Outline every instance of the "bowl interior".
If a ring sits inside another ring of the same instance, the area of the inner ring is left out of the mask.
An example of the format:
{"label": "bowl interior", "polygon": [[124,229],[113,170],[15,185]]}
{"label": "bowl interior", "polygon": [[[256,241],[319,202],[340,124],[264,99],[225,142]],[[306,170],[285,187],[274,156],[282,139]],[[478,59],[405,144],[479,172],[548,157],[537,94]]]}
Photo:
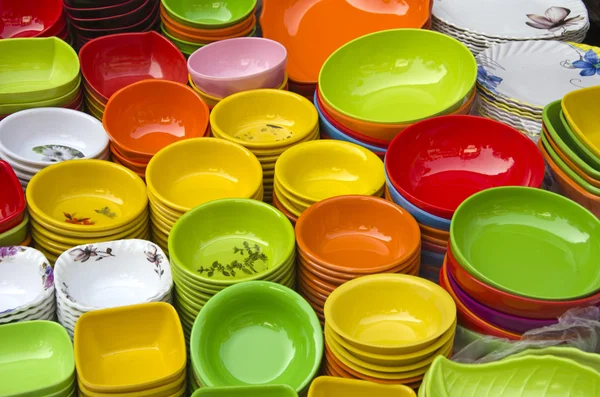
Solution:
{"label": "bowl interior", "polygon": [[2,181],[4,185],[0,197],[0,223],[9,220],[15,219],[25,208],[25,198],[19,182],[14,172],[9,164],[1,160],[0,165],[0,181]]}
{"label": "bowl interior", "polygon": [[163,3],[172,16],[174,14],[185,20],[188,20],[198,24],[215,25],[224,25],[241,19],[248,15],[256,5],[257,0],[226,0],[216,3],[211,0],[190,1],[188,0],[166,0]]}
{"label": "bowl interior", "polygon": [[296,391],[287,385],[276,385],[260,385],[242,386],[222,387],[202,388],[196,391],[193,395],[195,397],[272,397],[297,397]]}
{"label": "bowl interior", "polygon": [[35,37],[57,23],[62,11],[62,2],[59,0],[44,0],[37,2],[35,8],[18,0],[5,0],[0,11],[0,16],[4,23],[0,25],[0,38],[4,39],[11,38]]}
{"label": "bowl interior", "polygon": [[0,313],[12,310],[27,305],[31,306],[42,299],[45,291],[53,287],[52,270],[47,262],[41,253],[31,248],[17,247],[0,247],[0,272],[2,280],[2,287],[0,290]]}
{"label": "bowl interior", "polygon": [[590,88],[577,90],[569,93],[562,99],[562,109],[572,130],[596,153],[600,153],[600,129],[595,112],[596,108],[593,104],[600,93],[599,87],[592,87]]}

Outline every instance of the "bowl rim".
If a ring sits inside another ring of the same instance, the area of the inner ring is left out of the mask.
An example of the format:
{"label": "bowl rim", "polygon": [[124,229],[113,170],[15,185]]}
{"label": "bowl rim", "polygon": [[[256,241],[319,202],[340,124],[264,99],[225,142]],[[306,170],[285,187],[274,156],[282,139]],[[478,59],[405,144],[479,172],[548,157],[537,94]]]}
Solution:
{"label": "bowl rim", "polygon": [[[257,4],[257,0],[247,0],[251,5],[241,16],[236,19],[231,19],[224,23],[219,24],[201,23],[187,18],[176,13],[172,9],[169,5],[169,1],[164,1],[164,0],[160,3],[165,7],[165,13],[169,15],[173,19],[174,19],[183,24],[182,22],[185,21],[187,26],[199,28],[204,28],[217,27],[221,28],[230,26],[235,24],[247,18],[256,8]],[[177,15],[177,18],[173,17]]]}
{"label": "bowl rim", "polygon": [[50,3],[53,3],[55,14],[50,15],[49,24],[41,31],[37,33],[33,36],[27,37],[7,37],[4,39],[10,39],[19,38],[23,39],[28,38],[34,38],[36,37],[41,38],[46,37],[45,35],[60,22],[61,18],[63,14],[63,5],[61,0],[54,0]]}
{"label": "bowl rim", "polygon": [[[154,22],[149,26],[152,27],[155,21],[160,20],[160,16],[158,12],[159,6],[160,1],[156,1],[154,5],[149,11],[148,15],[142,20],[132,25],[124,26],[118,28],[110,29],[86,28],[77,26],[76,24],[71,24],[75,32],[77,32],[80,37],[91,40],[106,36],[91,37],[79,34],[81,32],[92,33],[96,33],[101,34],[104,32],[109,31],[114,32],[109,35],[123,33],[137,33],[136,31],[132,32],[122,31],[127,29],[136,28],[139,30],[139,28],[149,21]],[[114,33],[115,29],[119,32]],[[141,32],[141,33],[146,33],[150,31]]]}
{"label": "bowl rim", "polygon": [[[153,0],[143,0],[140,6],[132,10],[122,14],[114,15],[109,17],[91,18],[82,18],[74,17],[69,14],[69,20],[74,21],[74,25],[78,27],[78,22],[100,22],[128,16],[141,12]],[[108,7],[96,7],[95,10],[100,9],[106,8]],[[118,4],[119,6],[123,4]]]}
{"label": "bowl rim", "polygon": [[[5,182],[7,187],[16,191],[18,197],[15,205],[17,209],[11,216],[0,218],[0,226],[12,222],[16,219],[22,216],[26,209],[27,201],[20,182],[17,176],[8,162],[4,160],[0,160],[0,175],[3,174],[8,178],[2,182]],[[17,224],[15,227],[0,233],[0,237],[18,226]]]}
{"label": "bowl rim", "polygon": [[574,139],[580,139],[585,146],[597,157],[600,157],[600,149],[599,144],[593,142],[583,130],[579,126],[575,121],[573,114],[570,111],[572,108],[571,102],[572,98],[576,98],[589,92],[594,93],[600,93],[600,86],[592,86],[590,87],[584,88],[569,92],[563,98],[561,102],[561,109],[568,124],[574,134]]}

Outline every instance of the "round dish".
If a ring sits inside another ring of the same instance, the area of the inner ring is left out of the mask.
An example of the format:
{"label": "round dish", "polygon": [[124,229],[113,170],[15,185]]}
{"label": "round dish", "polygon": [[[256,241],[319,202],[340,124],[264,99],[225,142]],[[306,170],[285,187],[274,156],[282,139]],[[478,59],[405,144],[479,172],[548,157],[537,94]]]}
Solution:
{"label": "round dish", "polygon": [[207,29],[228,27],[236,24],[245,19],[252,13],[256,6],[257,0],[226,0],[215,3],[211,0],[162,0],[162,4],[166,12],[171,18],[180,23],[187,26]]}

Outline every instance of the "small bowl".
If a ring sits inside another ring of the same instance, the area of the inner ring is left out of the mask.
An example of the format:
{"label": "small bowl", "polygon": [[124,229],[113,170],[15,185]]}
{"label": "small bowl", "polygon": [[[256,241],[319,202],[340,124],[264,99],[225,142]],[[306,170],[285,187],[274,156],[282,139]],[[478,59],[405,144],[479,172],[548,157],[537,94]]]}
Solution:
{"label": "small bowl", "polygon": [[82,99],[80,87],[81,77],[77,77],[76,86],[68,93],[62,96],[42,101],[13,104],[0,104],[0,113],[7,116],[10,114],[29,109],[45,107],[57,107],[70,108],[74,110],[81,110],[81,102],[80,100],[78,107],[76,101]]}
{"label": "small bowl", "polygon": [[26,202],[20,182],[12,168],[6,161],[0,160],[0,180],[3,186],[0,198],[0,233],[4,233],[16,227],[21,223],[25,216],[25,212]]}
{"label": "small bowl", "polygon": [[298,395],[292,387],[283,384],[279,385],[272,385],[268,384],[266,385],[232,386],[226,387],[201,388],[193,393],[191,397],[297,397]]}
{"label": "small bowl", "polygon": [[312,382],[308,393],[308,397],[346,397],[354,395],[358,396],[385,397],[416,397],[415,392],[407,386],[403,385],[386,385],[378,384],[361,380],[351,379],[346,379],[337,377],[325,376],[320,376]]}
{"label": "small bowl", "polygon": [[185,139],[204,136],[208,124],[209,111],[207,106],[191,88],[178,83],[162,80],[144,80],[128,86],[120,90],[111,97],[104,112],[103,123],[105,129],[113,142],[123,154],[133,161],[139,162],[148,161],[161,149],[172,143]]}
{"label": "small bowl", "polygon": [[[421,350],[432,344],[450,328],[456,318],[456,307],[450,295],[437,285],[427,280],[412,276],[400,274],[378,274],[366,276],[347,282],[336,289],[327,299],[324,310],[327,324],[339,335],[350,344],[364,351],[379,354],[403,354]],[[403,313],[407,316],[399,317],[393,313]]]}
{"label": "small bowl", "polygon": [[264,88],[277,88],[284,79],[287,56],[287,51],[282,45],[269,39],[250,37],[243,37],[216,42],[205,46],[199,49],[188,58],[188,70],[193,79],[196,86],[204,92],[214,96],[223,98],[241,91]]}
{"label": "small bowl", "polygon": [[562,104],[562,110],[570,128],[575,134],[575,138],[580,140],[594,153],[596,157],[600,157],[600,128],[597,123],[596,108],[593,104],[600,93],[600,89],[597,85],[591,87],[570,92],[563,97]]}
{"label": "small bowl", "polygon": [[165,10],[166,14],[176,21],[184,25],[195,28],[208,29],[222,28],[234,25],[245,19],[252,13],[256,6],[257,0],[226,0],[215,4],[212,0],[165,0],[161,2]]}
{"label": "small bowl", "polygon": [[117,29],[126,26],[134,25],[144,20],[151,12],[155,5],[154,1],[150,0],[144,0],[144,2],[134,9],[123,13],[102,17],[96,15],[91,18],[88,17],[80,18],[71,15],[70,18],[72,24],[75,28],[92,29]]}
{"label": "small bowl", "polygon": [[27,212],[25,211],[22,221],[16,226],[0,234],[0,247],[5,246],[9,246],[20,245],[27,237],[28,230],[28,226],[30,218]]}
{"label": "small bowl", "polygon": [[[200,312],[192,329],[190,353],[194,371],[204,387],[216,387],[228,385],[269,384],[286,384],[299,393],[306,389],[319,369],[323,352],[323,334],[318,318],[311,307],[302,297],[292,290],[275,283],[260,281],[253,281],[238,284],[227,288],[217,294],[207,302]],[[258,367],[254,360],[244,360],[244,358],[260,356],[262,364]],[[228,350],[228,354],[219,353],[224,349]]]}
{"label": "small bowl", "polygon": [[44,0],[37,2],[35,7],[17,0],[4,0],[0,12],[0,18],[3,22],[0,26],[0,39],[21,38],[49,36],[53,36],[52,32],[59,23],[62,15],[62,0]]}
{"label": "small bowl", "polygon": [[110,17],[125,14],[137,8],[145,2],[145,0],[125,0],[113,5],[109,5],[92,8],[86,8],[72,7],[65,1],[64,7],[66,11],[71,18],[77,18],[86,19]]}

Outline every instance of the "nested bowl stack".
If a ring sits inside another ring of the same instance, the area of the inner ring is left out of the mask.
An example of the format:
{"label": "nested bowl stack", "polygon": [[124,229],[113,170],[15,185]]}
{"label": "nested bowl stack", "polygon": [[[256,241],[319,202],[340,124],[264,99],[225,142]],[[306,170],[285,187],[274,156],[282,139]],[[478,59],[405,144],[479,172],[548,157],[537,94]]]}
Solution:
{"label": "nested bowl stack", "polygon": [[63,10],[63,5],[62,0],[41,0],[36,3],[36,7],[32,7],[28,4],[17,0],[8,0],[3,2],[0,11],[0,18],[3,22],[0,28],[0,39],[39,37],[50,37],[54,36],[72,45],[72,39],[69,33],[69,29],[65,12]]}
{"label": "nested bowl stack", "polygon": [[3,187],[3,193],[0,197],[0,208],[2,208],[0,215],[0,246],[11,246],[20,245],[24,246],[29,245],[31,238],[28,231],[29,225],[29,216],[26,210],[26,200],[23,188],[13,169],[7,161],[0,160],[0,182]]}
{"label": "nested bowl stack", "polygon": [[367,381],[340,377],[336,373],[329,376],[320,376],[313,381],[309,390],[308,397],[341,397],[349,395],[351,393],[358,393],[375,397],[416,397],[414,390],[407,386],[398,384],[398,385],[379,384]]}

